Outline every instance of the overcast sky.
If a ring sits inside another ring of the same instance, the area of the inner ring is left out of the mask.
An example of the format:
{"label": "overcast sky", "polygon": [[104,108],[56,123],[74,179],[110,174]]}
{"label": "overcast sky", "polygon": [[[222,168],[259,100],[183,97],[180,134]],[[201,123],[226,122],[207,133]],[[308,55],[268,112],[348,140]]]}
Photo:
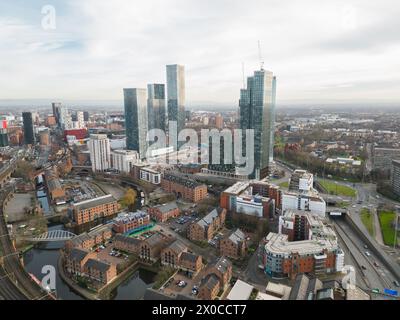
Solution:
{"label": "overcast sky", "polygon": [[[242,84],[242,62],[244,62],[246,77],[260,67],[257,41],[261,40],[262,54],[265,68],[274,72],[278,79],[277,103],[305,102],[316,103],[335,101],[360,102],[400,102],[400,0],[342,0],[329,1],[315,0],[239,0],[63,0],[0,0],[0,99],[10,99],[107,100],[122,99],[122,87],[144,87],[151,82],[165,82],[165,64],[182,63],[186,68],[186,92],[188,105],[209,102],[237,105]],[[56,14],[55,29],[42,28],[42,7],[48,4],[54,6]]]}

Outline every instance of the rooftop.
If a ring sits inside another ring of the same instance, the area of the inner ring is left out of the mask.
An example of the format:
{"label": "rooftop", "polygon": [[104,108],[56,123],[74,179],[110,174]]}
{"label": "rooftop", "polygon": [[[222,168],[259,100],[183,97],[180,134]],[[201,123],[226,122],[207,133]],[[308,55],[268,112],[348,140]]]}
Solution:
{"label": "rooftop", "polygon": [[292,253],[297,253],[300,255],[307,255],[311,254],[319,256],[325,248],[330,252],[340,250],[336,239],[322,239],[314,240],[316,239],[297,241],[288,241],[288,235],[274,233],[270,232],[267,237],[267,242],[265,246],[265,250],[271,253],[276,254],[284,255],[285,258],[289,257]]}
{"label": "rooftop", "polygon": [[142,219],[148,217],[148,215],[146,212],[142,211],[135,211],[137,212],[122,213],[118,214],[118,215],[115,219],[114,217],[114,222],[119,223],[125,224],[135,220]]}
{"label": "rooftop", "polygon": [[251,285],[241,280],[237,280],[227,297],[227,300],[248,300],[254,287]]}
{"label": "rooftop", "polygon": [[90,199],[86,200],[76,203],[73,204],[74,208],[78,210],[83,210],[97,206],[107,204],[116,201],[114,197],[110,194],[106,195]]}
{"label": "rooftop", "polygon": [[89,259],[86,263],[85,266],[88,268],[90,268],[98,270],[102,272],[104,272],[108,271],[111,266],[111,265],[103,261],[93,259]]}

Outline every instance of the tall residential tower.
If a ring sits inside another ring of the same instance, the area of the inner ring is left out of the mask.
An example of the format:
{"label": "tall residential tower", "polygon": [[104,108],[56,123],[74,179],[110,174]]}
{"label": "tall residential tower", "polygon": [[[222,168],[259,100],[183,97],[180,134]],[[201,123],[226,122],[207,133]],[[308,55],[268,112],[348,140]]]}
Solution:
{"label": "tall residential tower", "polygon": [[166,115],[165,104],[165,84],[147,84],[148,96],[148,101],[147,99],[148,107],[148,129],[160,129],[164,131],[164,133],[166,129],[165,124]]}
{"label": "tall residential tower", "polygon": [[[167,89],[168,121],[177,121],[177,128],[178,134],[185,126],[185,83],[184,66],[174,64],[176,65],[167,65],[166,69],[167,73]],[[170,140],[170,144],[173,144],[174,142]],[[170,134],[170,139],[172,138]]]}
{"label": "tall residential tower", "polygon": [[[258,179],[267,176],[270,164],[273,160],[274,134],[275,112],[276,90],[276,78],[271,71],[262,70],[255,71],[253,76],[247,78],[247,88],[241,89],[239,105],[240,109],[240,128],[243,130],[250,129],[254,129],[254,161],[255,167],[253,172],[249,177]],[[249,157],[253,155],[245,155]]]}
{"label": "tall residential tower", "polygon": [[128,150],[134,150],[138,152],[140,159],[144,159],[146,157],[147,145],[148,120],[147,105],[147,93],[146,89],[136,88],[124,88],[125,127],[126,131],[126,145]]}

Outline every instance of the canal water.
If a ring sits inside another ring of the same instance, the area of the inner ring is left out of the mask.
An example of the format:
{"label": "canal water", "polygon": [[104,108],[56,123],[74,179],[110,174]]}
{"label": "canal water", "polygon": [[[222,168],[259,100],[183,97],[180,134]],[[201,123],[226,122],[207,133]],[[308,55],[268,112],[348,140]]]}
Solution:
{"label": "canal water", "polygon": [[[56,291],[58,299],[67,300],[80,300],[84,299],[72,291],[63,281],[58,274],[58,259],[60,255],[59,249],[63,247],[63,242],[52,242],[47,244],[40,244],[23,255],[25,268],[29,272],[36,276],[40,282],[43,277],[42,270],[43,266],[48,265],[54,266],[57,271],[56,282]],[[155,274],[146,270],[140,269],[111,293],[111,299],[118,300],[136,300],[142,298],[147,288],[153,285]],[[64,228],[62,225],[55,225],[48,228],[49,230],[60,230]]]}

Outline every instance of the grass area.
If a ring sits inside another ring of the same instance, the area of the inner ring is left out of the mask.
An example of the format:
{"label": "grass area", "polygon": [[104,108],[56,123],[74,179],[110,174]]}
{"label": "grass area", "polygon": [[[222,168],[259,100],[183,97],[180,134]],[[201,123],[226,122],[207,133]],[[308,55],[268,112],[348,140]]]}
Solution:
{"label": "grass area", "polygon": [[373,237],[375,233],[374,226],[374,218],[370,211],[370,210],[369,210],[365,208],[361,210],[360,216],[361,220],[369,233],[372,237]]}
{"label": "grass area", "polygon": [[350,187],[344,185],[338,184],[332,181],[325,180],[321,180],[320,183],[327,191],[329,194],[341,196],[354,197],[356,196],[356,190]]}
{"label": "grass area", "polygon": [[394,226],[393,222],[394,222],[396,216],[395,212],[391,211],[380,211],[379,214],[379,219],[383,236],[384,243],[389,246],[393,246],[394,242],[394,237],[395,233]]}
{"label": "grass area", "polygon": [[280,187],[285,188],[289,188],[289,182],[287,181],[285,182],[283,182],[279,184]]}

